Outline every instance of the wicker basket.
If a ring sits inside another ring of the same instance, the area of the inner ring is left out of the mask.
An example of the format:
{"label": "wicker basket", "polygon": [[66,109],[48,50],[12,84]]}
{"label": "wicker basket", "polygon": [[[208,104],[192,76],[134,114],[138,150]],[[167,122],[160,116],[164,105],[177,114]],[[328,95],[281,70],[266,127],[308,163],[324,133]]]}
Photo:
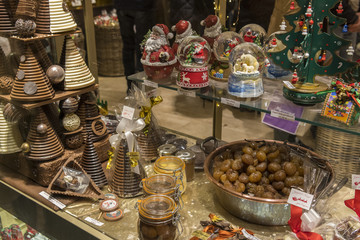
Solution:
{"label": "wicker basket", "polygon": [[98,74],[104,76],[120,76],[124,75],[124,69],[122,59],[122,47],[123,45],[120,32],[120,26],[99,26],[95,25],[96,45],[97,56],[98,66]]}
{"label": "wicker basket", "polygon": [[[359,159],[360,153],[360,136],[331,129],[322,127],[318,127],[317,131],[316,144],[316,149],[315,151],[324,157],[338,162],[338,164],[333,164],[336,174],[338,180],[344,177],[351,179],[351,174],[360,174],[360,163]],[[331,120],[331,125],[342,128],[346,127],[345,124],[339,123],[333,120],[322,118],[321,117],[320,122],[328,125]],[[351,181],[348,181],[347,186],[350,187],[351,185]]]}

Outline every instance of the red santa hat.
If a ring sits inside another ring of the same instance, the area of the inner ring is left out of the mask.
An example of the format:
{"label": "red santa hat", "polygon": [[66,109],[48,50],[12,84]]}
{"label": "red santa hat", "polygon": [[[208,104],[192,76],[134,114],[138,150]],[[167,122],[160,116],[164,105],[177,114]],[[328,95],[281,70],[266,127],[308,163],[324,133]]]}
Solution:
{"label": "red santa hat", "polygon": [[215,15],[210,15],[205,18],[207,19],[202,20],[200,23],[201,25],[206,27],[207,28],[213,28],[211,27],[215,28],[219,26],[220,25],[220,21],[219,17],[218,17]]}
{"label": "red santa hat", "polygon": [[171,30],[174,31],[176,31],[176,34],[181,36],[182,35],[189,35],[190,31],[192,30],[191,23],[189,21],[181,20],[177,23],[178,24],[172,26]]}
{"label": "red santa hat", "polygon": [[173,37],[173,33],[169,32],[169,30],[167,26],[163,24],[155,24],[157,25],[153,26],[152,31],[156,31],[160,33],[160,34],[164,36],[168,39],[174,38]]}

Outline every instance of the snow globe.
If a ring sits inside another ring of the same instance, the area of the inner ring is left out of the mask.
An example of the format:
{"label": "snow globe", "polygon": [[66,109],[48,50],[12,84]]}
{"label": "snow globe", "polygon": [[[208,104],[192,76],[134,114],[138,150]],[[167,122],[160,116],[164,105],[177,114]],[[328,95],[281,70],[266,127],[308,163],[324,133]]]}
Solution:
{"label": "snow globe", "polygon": [[211,48],[207,41],[203,38],[198,36],[187,36],[181,43],[178,48],[177,53],[177,57],[180,64],[179,69],[180,71],[176,82],[178,86],[185,88],[200,88],[205,87],[209,85],[208,78],[208,63],[210,59],[211,53]]}
{"label": "snow globe", "polygon": [[230,55],[229,61],[231,70],[231,73],[228,80],[228,90],[229,94],[239,97],[244,98],[258,97],[263,94],[263,86],[261,74],[263,70],[265,65],[266,57],[262,49],[257,45],[253,43],[241,43],[234,48]]}
{"label": "snow globe", "polygon": [[244,42],[251,42],[256,44],[261,47],[263,46],[265,40],[266,32],[264,29],[264,28],[257,24],[248,24],[246,25],[240,29],[239,33]]}
{"label": "snow globe", "polygon": [[234,47],[243,42],[243,41],[238,33],[230,31],[228,31],[220,34],[218,38],[214,42],[213,47],[213,51],[215,56],[217,60],[215,60],[211,67],[210,72],[210,77],[215,80],[222,81],[227,81],[230,73],[229,62],[229,57],[231,52]]}

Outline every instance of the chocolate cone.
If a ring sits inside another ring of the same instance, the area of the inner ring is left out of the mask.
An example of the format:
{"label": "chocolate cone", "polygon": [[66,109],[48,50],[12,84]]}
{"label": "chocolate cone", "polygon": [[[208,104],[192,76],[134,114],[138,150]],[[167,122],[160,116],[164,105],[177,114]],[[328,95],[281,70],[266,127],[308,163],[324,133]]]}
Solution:
{"label": "chocolate cone", "polygon": [[9,154],[21,151],[20,146],[22,142],[22,138],[20,132],[16,123],[11,123],[6,121],[3,114],[5,105],[3,101],[0,101],[0,154]]}
{"label": "chocolate cone", "polygon": [[80,163],[83,168],[90,176],[94,181],[98,187],[102,187],[107,184],[107,180],[106,178],[103,170],[97,153],[90,135],[88,135],[85,142],[85,147],[82,158],[81,163]]}
{"label": "chocolate cone", "polygon": [[112,192],[116,194],[120,197],[134,197],[142,194],[142,189],[140,185],[141,180],[145,177],[145,173],[139,161],[139,170],[140,174],[134,173],[136,172],[131,171],[131,164],[128,154],[127,156],[128,151],[128,147],[126,141],[122,139],[117,149],[118,149],[115,162],[115,166],[114,173],[112,177],[110,185]]}
{"label": "chocolate cone", "polygon": [[12,18],[11,9],[9,4],[9,0],[0,0],[0,33],[11,34],[16,32]]}
{"label": "chocolate cone", "polygon": [[100,189],[99,189],[91,178],[80,165],[80,164],[75,161],[73,160],[75,159],[69,158],[71,159],[67,160],[63,166],[69,168],[74,169],[83,173],[90,179],[89,185],[84,193],[78,193],[70,190],[59,188],[59,183],[65,183],[63,180],[65,174],[64,173],[63,168],[61,168],[54,178],[50,184],[47,189],[47,192],[53,194],[59,194],[69,196],[82,197],[91,198],[95,199],[104,198],[104,195]]}
{"label": "chocolate cone", "polygon": [[[64,148],[59,138],[49,122],[48,118],[42,109],[38,107],[37,113],[33,118],[30,124],[30,129],[26,140],[30,145],[30,151],[26,155],[27,159],[34,161],[47,161],[56,158],[64,154]],[[39,127],[40,123],[43,127],[43,131],[39,131]]]}
{"label": "chocolate cone", "polygon": [[44,72],[46,73],[47,69],[52,65],[52,62],[47,54],[44,46],[41,42],[40,40],[36,40],[32,42],[30,46],[32,50],[39,62]]}
{"label": "chocolate cone", "polygon": [[24,55],[23,62],[21,62],[17,73],[13,87],[10,95],[11,99],[21,101],[27,102],[32,101],[42,101],[54,98],[55,92],[50,82],[45,73],[42,69],[39,63],[35,57],[30,47],[28,47]]}
{"label": "chocolate cone", "polygon": [[36,20],[37,27],[36,32],[44,34],[64,33],[70,31],[75,30],[77,26],[71,13],[68,9],[66,3],[62,0],[40,0],[37,19]]}
{"label": "chocolate cone", "polygon": [[158,156],[157,148],[161,145],[161,141],[156,131],[154,126],[153,121],[151,121],[148,133],[147,135],[143,133],[143,131],[138,132],[136,135],[136,139],[138,143],[139,151],[142,159],[146,161],[150,161],[155,160]]}
{"label": "chocolate cone", "polygon": [[63,67],[65,71],[65,79],[63,83],[64,90],[72,90],[84,88],[94,84],[95,83],[95,79],[91,73],[88,67],[77,49],[73,40],[70,36],[66,36],[65,39],[62,53],[60,62]]}
{"label": "chocolate cone", "polygon": [[34,19],[36,18],[37,0],[20,0],[17,7],[16,12],[16,16],[19,17],[24,17]]}

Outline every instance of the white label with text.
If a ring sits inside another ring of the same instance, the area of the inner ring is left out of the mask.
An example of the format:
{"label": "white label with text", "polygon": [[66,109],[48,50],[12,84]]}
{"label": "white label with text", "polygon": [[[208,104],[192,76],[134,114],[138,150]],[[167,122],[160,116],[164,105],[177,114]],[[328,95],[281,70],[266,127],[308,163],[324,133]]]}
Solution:
{"label": "white label with text", "polygon": [[127,119],[132,120],[134,115],[135,109],[127,106],[124,106],[123,109],[122,113],[122,117]]}
{"label": "white label with text", "polygon": [[352,188],[356,190],[360,190],[360,175],[352,174]]}
{"label": "white label with text", "polygon": [[181,95],[187,96],[190,97],[196,97],[196,93],[195,91],[187,90],[180,88],[178,88],[177,91],[178,94]]}
{"label": "white label with text", "polygon": [[86,217],[85,220],[97,226],[102,226],[104,223],[90,217]]}
{"label": "white label with text", "polygon": [[157,88],[158,88],[158,83],[153,82],[148,80],[144,80],[143,84],[150,87]]}
{"label": "white label with text", "polygon": [[288,81],[283,81],[284,84],[290,89],[295,89],[295,86],[291,83]]}
{"label": "white label with text", "polygon": [[225,98],[221,98],[221,103],[224,104],[235,107],[240,108],[240,102],[232,99]]}
{"label": "white label with text", "polygon": [[292,188],[288,199],[287,202],[292,205],[299,207],[306,210],[309,210],[311,206],[313,199],[314,196],[312,195],[296,189]]}
{"label": "white label with text", "polygon": [[52,203],[60,209],[62,209],[66,207],[66,205],[62,203],[47,193],[48,192],[43,191],[38,194],[40,195]]}
{"label": "white label with text", "polygon": [[274,117],[283,119],[291,121],[295,121],[295,114],[293,113],[281,110],[280,110],[275,109],[271,110],[271,116]]}

